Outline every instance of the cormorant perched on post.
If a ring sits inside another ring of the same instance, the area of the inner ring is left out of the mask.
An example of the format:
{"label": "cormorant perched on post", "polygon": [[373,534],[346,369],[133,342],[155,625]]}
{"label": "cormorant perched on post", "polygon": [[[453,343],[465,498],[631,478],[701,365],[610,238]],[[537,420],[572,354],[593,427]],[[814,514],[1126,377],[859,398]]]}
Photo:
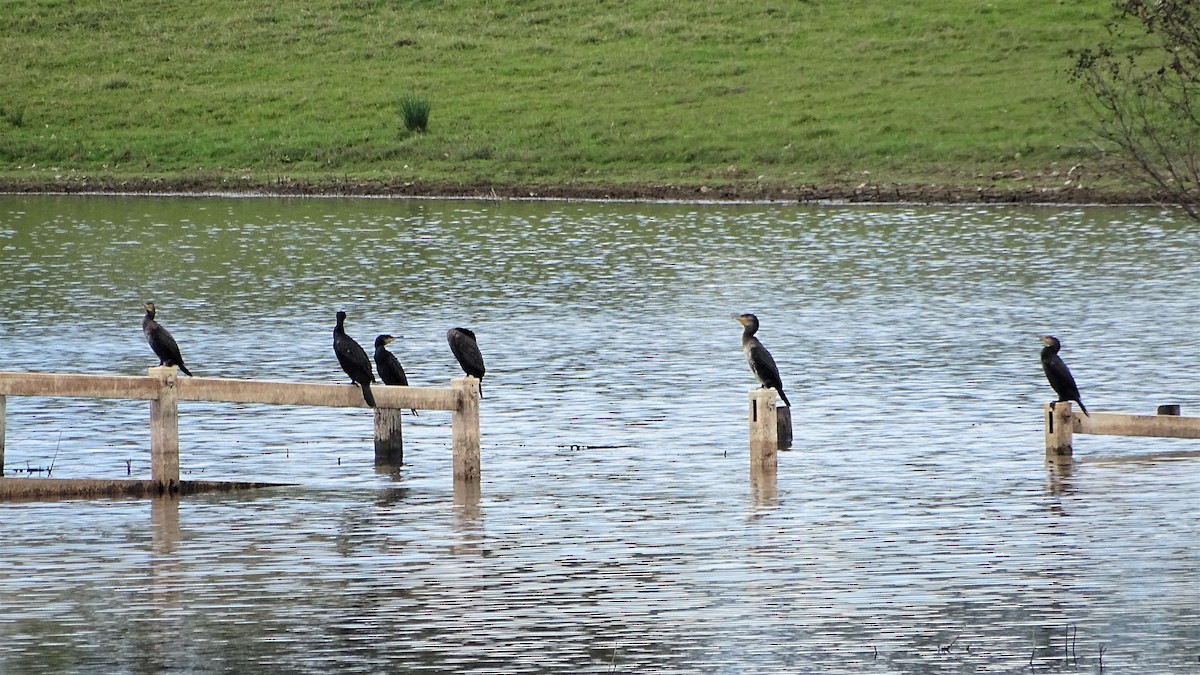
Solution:
{"label": "cormorant perched on post", "polygon": [[447,333],[447,340],[452,352],[464,373],[480,380],[479,387],[481,400],[482,398],[482,380],[486,370],[481,352],[478,347],[475,334],[469,329],[458,327],[450,329]]}
{"label": "cormorant perched on post", "polygon": [[774,360],[768,351],[755,336],[760,323],[754,314],[742,314],[734,317],[744,326],[742,341],[743,351],[750,368],[764,388],[773,388],[777,391],[785,406],[790,407],[790,403],[785,395],[778,369]]}
{"label": "cormorant perched on post", "polygon": [[185,365],[178,346],[172,335],[164,328],[155,321],[156,308],[154,302],[147,302],[142,305],[146,311],[142,324],[144,336],[153,351],[160,359],[160,365],[174,366],[188,376],[193,376]]}
{"label": "cormorant perched on post", "polygon": [[375,401],[369,385],[375,380],[370,361],[366,353],[360,345],[345,333],[344,322],[347,314],[343,311],[337,311],[336,316],[336,325],[333,331],[333,345],[336,356],[342,368],[355,384],[359,385],[362,390],[363,397],[368,406],[375,408]]}
{"label": "cormorant perched on post", "polygon": [[[409,386],[408,380],[401,364],[395,355],[384,347],[394,341],[393,336],[385,334],[377,336],[374,343],[374,360],[381,380],[387,385]],[[413,415],[417,415],[416,409],[410,409]]]}
{"label": "cormorant perched on post", "polygon": [[1072,401],[1077,402],[1085,415],[1090,416],[1080,398],[1079,390],[1068,368],[1059,355],[1061,347],[1060,341],[1056,337],[1050,336],[1045,336],[1040,339],[1046,345],[1041,351],[1040,358],[1046,376],[1051,386],[1058,396],[1058,401]]}

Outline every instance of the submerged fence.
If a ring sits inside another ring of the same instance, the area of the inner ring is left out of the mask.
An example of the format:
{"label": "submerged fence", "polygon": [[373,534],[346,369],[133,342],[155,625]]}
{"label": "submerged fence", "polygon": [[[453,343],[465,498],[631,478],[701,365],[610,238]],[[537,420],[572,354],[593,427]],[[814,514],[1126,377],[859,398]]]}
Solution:
{"label": "submerged fence", "polygon": [[1200,418],[1179,417],[1179,405],[1160,406],[1158,415],[1145,415],[1093,412],[1089,415],[1074,411],[1070,402],[1057,402],[1044,404],[1046,456],[1049,461],[1070,461],[1073,453],[1073,435],[1078,434],[1111,435],[1176,438],[1200,438]]}
{"label": "submerged fence", "polygon": [[[207,378],[178,378],[176,367],[161,366],[150,369],[147,377],[33,373],[0,373],[0,476],[3,476],[7,396],[110,398],[150,401],[151,479],[163,491],[175,491],[179,485],[179,401],[195,401],[336,407],[367,407],[357,386],[349,385],[317,384]],[[400,463],[402,456],[401,409],[444,410],[452,412],[452,444],[455,482],[478,483],[480,479],[479,381],[474,377],[452,379],[450,388],[379,386],[373,388],[376,401],[374,432],[377,463]]]}

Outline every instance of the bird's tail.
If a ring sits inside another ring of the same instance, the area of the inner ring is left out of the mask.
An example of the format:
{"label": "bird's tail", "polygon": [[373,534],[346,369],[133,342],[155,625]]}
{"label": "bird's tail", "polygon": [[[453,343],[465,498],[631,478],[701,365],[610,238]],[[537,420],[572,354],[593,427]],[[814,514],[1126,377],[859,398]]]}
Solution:
{"label": "bird's tail", "polygon": [[376,408],[376,403],[372,392],[371,391],[369,382],[363,381],[361,386],[363,397],[368,406],[372,408]]}
{"label": "bird's tail", "polygon": [[478,389],[480,394],[480,398],[481,400],[484,398],[482,392],[482,378],[480,378],[479,381],[478,385]]}
{"label": "bird's tail", "polygon": [[1083,403],[1079,400],[1077,398],[1076,401],[1079,405],[1081,409],[1081,410],[1085,415],[1086,416],[1090,417],[1090,415],[1087,410]]}
{"label": "bird's tail", "polygon": [[786,396],[781,388],[777,388],[777,391],[785,406],[790,408],[790,403]]}
{"label": "bird's tail", "polygon": [[177,365],[180,371],[181,371],[188,376],[193,376],[191,372],[187,369],[188,368],[181,363]]}

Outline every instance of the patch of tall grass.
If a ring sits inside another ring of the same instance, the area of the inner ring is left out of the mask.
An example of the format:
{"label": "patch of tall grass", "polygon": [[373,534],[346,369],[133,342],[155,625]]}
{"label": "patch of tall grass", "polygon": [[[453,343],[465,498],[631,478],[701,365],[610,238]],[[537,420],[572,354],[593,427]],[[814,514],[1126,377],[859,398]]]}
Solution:
{"label": "patch of tall grass", "polygon": [[414,94],[406,94],[399,101],[397,105],[405,129],[411,132],[423,132],[427,131],[431,107],[431,103],[427,98]]}

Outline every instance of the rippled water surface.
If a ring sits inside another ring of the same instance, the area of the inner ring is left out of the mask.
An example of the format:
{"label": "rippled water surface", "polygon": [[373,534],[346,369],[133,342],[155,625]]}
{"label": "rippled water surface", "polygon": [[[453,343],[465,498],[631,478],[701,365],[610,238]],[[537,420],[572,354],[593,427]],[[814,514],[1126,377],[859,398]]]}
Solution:
{"label": "rippled water surface", "polygon": [[[183,403],[180,427],[184,478],[287,482],[292,487],[168,500],[97,500],[0,504],[0,672],[807,672],[1192,672],[1200,668],[1200,460],[1196,441],[1077,436],[1075,465],[1051,471],[1044,464],[1040,405],[1052,397],[1040,371],[1037,335],[1056,334],[1091,410],[1151,413],[1160,402],[1200,415],[1200,229],[1176,214],[1155,209],[716,206],[375,200],[183,199],[0,196],[0,370],[140,374],[156,363],[140,334],[141,301],[153,300],[197,376],[344,382],[330,347],[334,311],[348,311],[347,331],[365,345],[386,331],[415,385],[444,386],[458,372],[443,337],[451,325],[474,328],[488,365],[482,414],[481,498],[456,501],[451,478],[449,414],[432,411],[405,418],[405,464],[399,472],[375,471],[367,410]],[[149,476],[148,405],[134,402],[9,397],[5,475],[124,478]],[[795,406],[796,446],[780,455],[777,479],[750,481],[745,393],[756,385],[741,356],[735,312],[756,312]]]}

